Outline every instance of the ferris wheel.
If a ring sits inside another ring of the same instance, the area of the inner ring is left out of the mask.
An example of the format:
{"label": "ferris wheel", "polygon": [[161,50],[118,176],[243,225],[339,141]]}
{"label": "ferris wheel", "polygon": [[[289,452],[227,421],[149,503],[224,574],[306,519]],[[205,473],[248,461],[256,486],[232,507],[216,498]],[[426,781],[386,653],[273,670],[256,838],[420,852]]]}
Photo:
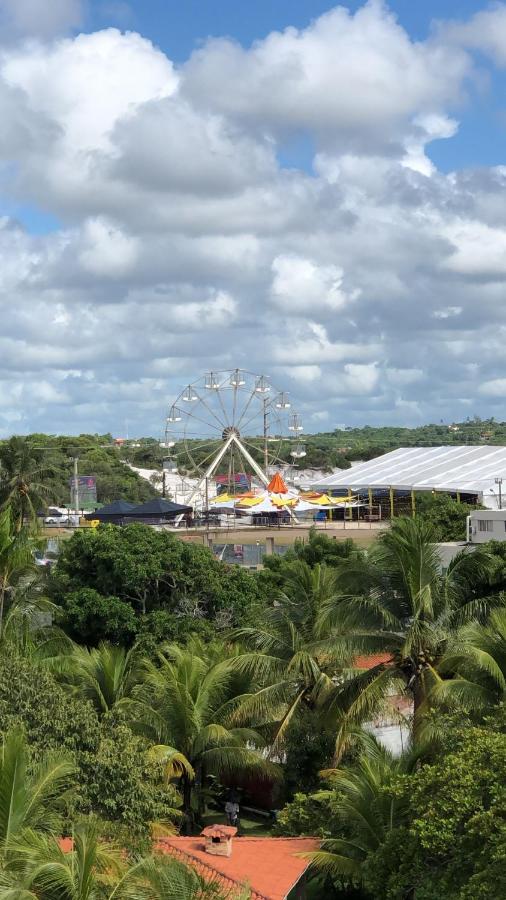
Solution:
{"label": "ferris wheel", "polygon": [[282,463],[286,465],[287,458],[298,459],[305,456],[305,447],[300,443],[303,426],[300,415],[293,411],[289,395],[275,387],[268,376],[236,368],[231,370],[208,372],[186,386],[170,405],[166,420],[165,440],[161,445],[170,453],[166,462],[171,470],[182,472],[197,479],[196,487],[187,502],[191,504],[201,493],[213,476],[227,492],[234,494],[248,490],[254,477],[265,486],[269,481],[269,469]]}

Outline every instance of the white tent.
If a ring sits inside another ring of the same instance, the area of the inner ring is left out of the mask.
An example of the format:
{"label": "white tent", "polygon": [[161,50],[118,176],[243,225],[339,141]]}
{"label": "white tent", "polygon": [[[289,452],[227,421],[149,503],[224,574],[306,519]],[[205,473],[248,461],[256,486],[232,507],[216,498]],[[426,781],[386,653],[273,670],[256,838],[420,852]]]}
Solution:
{"label": "white tent", "polygon": [[506,501],[506,447],[490,446],[443,446],[427,448],[401,448],[369,461],[355,465],[350,470],[343,470],[314,482],[312,486],[316,490],[365,492],[369,489],[376,491],[393,489],[397,491],[433,491],[477,495],[484,506],[497,509],[499,505],[499,494],[503,495],[500,479],[504,479],[504,497]]}

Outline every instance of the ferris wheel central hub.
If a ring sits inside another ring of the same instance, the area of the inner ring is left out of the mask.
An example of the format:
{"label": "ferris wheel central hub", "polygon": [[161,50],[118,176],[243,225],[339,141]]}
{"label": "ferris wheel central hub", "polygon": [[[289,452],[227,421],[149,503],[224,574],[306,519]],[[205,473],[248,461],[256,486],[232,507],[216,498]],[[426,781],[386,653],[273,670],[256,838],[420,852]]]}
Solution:
{"label": "ferris wheel central hub", "polygon": [[231,435],[240,438],[240,432],[238,428],[234,426],[227,426],[222,433],[222,437],[225,442]]}
{"label": "ferris wheel central hub", "polygon": [[[195,483],[185,501],[188,506],[208,504],[209,479],[216,475],[216,484],[223,484],[233,496],[246,484],[250,485],[253,476],[264,485],[269,485],[269,470],[286,463],[287,443],[292,437],[299,441],[302,427],[298,414],[285,414],[292,407],[287,392],[277,390],[268,377],[237,368],[232,370],[208,372],[185,387],[170,406],[166,422],[164,448],[174,448],[175,463],[181,472],[181,462],[188,475],[195,479]],[[297,459],[306,455],[300,443],[290,455]]]}

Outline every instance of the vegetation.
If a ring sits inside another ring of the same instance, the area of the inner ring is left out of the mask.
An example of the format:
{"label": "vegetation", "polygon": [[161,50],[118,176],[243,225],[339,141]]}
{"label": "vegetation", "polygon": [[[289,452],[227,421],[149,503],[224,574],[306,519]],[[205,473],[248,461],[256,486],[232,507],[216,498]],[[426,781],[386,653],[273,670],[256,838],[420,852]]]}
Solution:
{"label": "vegetation", "polygon": [[[142,525],[81,530],[66,542],[53,572],[40,575],[31,562],[37,536],[33,513],[50,479],[11,446],[10,456],[22,462],[13,481],[0,474],[5,491],[0,512],[0,899],[76,900],[221,898],[219,888],[157,851],[153,836],[178,830],[194,834],[210,816],[209,806],[229,790],[252,793],[254,804],[274,789],[288,801],[278,817],[276,833],[319,835],[324,843],[312,859],[314,896],[390,900],[466,900],[504,895],[506,721],[503,708],[506,683],[506,546],[494,545],[459,554],[444,572],[434,545],[437,523],[460,527],[461,510],[421,503],[419,518],[398,518],[367,552],[314,532],[282,559],[269,559],[263,572],[252,574],[216,561],[208,551]],[[401,756],[392,755],[370,734],[379,715],[402,721],[409,745]]]}
{"label": "vegetation", "polygon": [[[160,639],[169,639],[200,630],[201,623],[206,623],[221,631],[240,622],[259,616],[263,607],[260,588],[247,572],[236,566],[228,566],[217,561],[208,549],[182,541],[169,532],[159,532],[142,525],[131,525],[125,527],[107,526],[76,532],[63,546],[55,572],[51,576],[48,587],[51,598],[62,608],[62,624],[75,639],[92,643],[108,638],[129,644],[135,633],[150,631],[154,625]],[[148,615],[148,623],[142,621]]]}
{"label": "vegetation", "polygon": [[45,511],[49,505],[68,506],[70,502],[70,491],[74,456],[79,459],[79,473],[96,476],[98,503],[104,504],[120,499],[141,503],[157,495],[155,488],[146,480],[141,478],[127,464],[120,451],[113,443],[111,435],[82,435],[75,437],[33,434],[25,437],[16,436],[0,443],[0,504],[7,503],[11,506],[13,518],[20,524],[25,517],[33,520],[39,511]]}

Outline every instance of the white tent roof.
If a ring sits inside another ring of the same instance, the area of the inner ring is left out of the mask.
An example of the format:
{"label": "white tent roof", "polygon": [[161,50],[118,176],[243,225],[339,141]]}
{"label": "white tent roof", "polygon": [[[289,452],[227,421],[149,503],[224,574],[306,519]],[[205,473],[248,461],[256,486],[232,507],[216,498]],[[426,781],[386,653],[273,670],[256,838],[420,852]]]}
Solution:
{"label": "white tent roof", "polygon": [[497,508],[497,485],[494,478],[504,477],[504,491],[506,495],[506,446],[445,446],[427,448],[401,448],[369,461],[331,475],[314,483],[313,488],[328,490],[348,488],[354,491],[361,489],[388,489],[392,487],[396,490],[432,490],[481,494],[485,505]]}

